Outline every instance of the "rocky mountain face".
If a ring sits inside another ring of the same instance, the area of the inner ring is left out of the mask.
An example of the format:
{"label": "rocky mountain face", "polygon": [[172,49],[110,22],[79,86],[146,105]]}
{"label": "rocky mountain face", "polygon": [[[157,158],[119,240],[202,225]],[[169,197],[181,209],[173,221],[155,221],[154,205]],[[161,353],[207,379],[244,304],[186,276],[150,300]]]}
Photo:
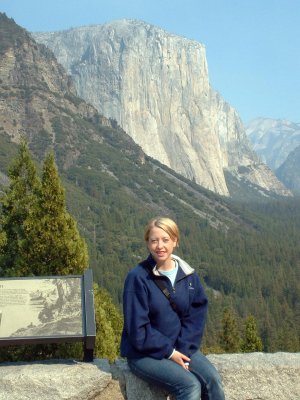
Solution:
{"label": "rocky mountain face", "polygon": [[276,175],[285,185],[288,188],[294,193],[300,195],[300,177],[299,173],[300,167],[300,145],[290,152],[286,159],[280,166],[276,171]]}
{"label": "rocky mountain face", "polygon": [[246,133],[256,152],[267,165],[274,171],[280,167],[295,148],[300,145],[300,123],[296,123],[286,120],[279,120],[267,118],[259,118],[250,122],[246,128]]}
{"label": "rocky mountain face", "polygon": [[[232,213],[217,195],[212,201],[211,195],[207,196],[207,191],[166,169],[162,165],[146,156],[140,147],[116,123],[100,115],[96,109],[77,96],[71,80],[62,66],[57,61],[52,51],[42,44],[38,44],[29,33],[0,12],[0,188],[8,184],[7,168],[17,151],[17,146],[22,136],[28,141],[29,147],[36,160],[41,161],[49,151],[54,151],[59,169],[70,186],[72,194],[69,199],[70,206],[84,227],[85,233],[95,235],[94,226],[91,231],[89,220],[109,219],[122,208],[122,212],[126,214],[126,204],[135,209],[134,213],[138,216],[138,209],[143,216],[152,210],[154,214],[171,213],[167,206],[170,202],[168,198],[172,198],[172,204],[182,210],[187,209],[197,218],[208,220],[210,225],[218,229],[222,226],[227,229],[227,221],[240,224],[239,217]],[[99,227],[98,239],[103,241],[104,231]],[[191,190],[196,200],[190,202]],[[106,209],[110,209],[110,215],[106,214]]]}
{"label": "rocky mountain face", "polygon": [[[19,143],[21,137],[26,138],[38,158],[42,159],[46,152],[54,149],[64,154],[61,160],[64,169],[75,163],[80,153],[80,146],[78,142],[82,129],[82,122],[79,118],[91,118],[98,113],[96,109],[77,97],[75,88],[70,77],[66,73],[64,69],[57,61],[53,53],[46,46],[38,44],[34,41],[28,32],[9,19],[4,14],[0,14],[1,45],[0,50],[0,92],[1,96],[0,109],[0,133],[8,136],[12,142]],[[109,126],[110,122],[105,118],[98,116],[101,123]],[[96,135],[96,129],[90,126],[91,136]],[[63,130],[69,133],[64,135]]]}
{"label": "rocky mountain face", "polygon": [[[270,169],[261,163],[250,146],[240,119],[234,109],[221,98],[210,86],[205,51],[205,47],[200,43],[170,34],[158,28],[139,21],[122,20],[102,25],[82,27],[59,32],[33,34],[36,40],[43,43],[53,50],[58,60],[72,76],[79,95],[94,106],[105,116],[116,120],[121,127],[141,146],[145,153],[184,176],[213,191],[226,196],[230,194],[225,178],[224,171],[248,182],[280,195],[290,195],[288,191],[274,176]],[[243,174],[241,166],[247,167],[247,173]],[[249,174],[249,168],[253,173]]]}
{"label": "rocky mountain face", "polygon": [[300,180],[299,176],[300,162],[300,123],[296,123],[286,120],[278,120],[267,118],[259,118],[250,122],[246,128],[246,132],[256,152],[261,158],[275,173],[278,179],[289,189],[294,193],[300,194]]}

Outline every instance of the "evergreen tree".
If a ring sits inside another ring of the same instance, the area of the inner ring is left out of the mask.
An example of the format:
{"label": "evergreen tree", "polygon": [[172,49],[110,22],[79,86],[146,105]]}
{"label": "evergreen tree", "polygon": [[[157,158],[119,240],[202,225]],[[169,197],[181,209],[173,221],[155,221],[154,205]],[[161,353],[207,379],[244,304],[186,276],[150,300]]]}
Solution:
{"label": "evergreen tree", "polygon": [[262,351],[263,347],[261,338],[258,335],[255,317],[251,315],[249,315],[246,319],[244,336],[241,347],[242,352],[251,352]]}
{"label": "evergreen tree", "polygon": [[[0,232],[0,255],[3,254],[3,250],[7,242],[6,235],[4,231],[2,230]],[[1,229],[3,228],[0,228]]]}
{"label": "evergreen tree", "polygon": [[22,242],[21,250],[21,254],[23,261],[22,274],[27,275],[31,274],[36,275],[55,275],[80,274],[87,267],[88,259],[87,245],[80,235],[75,221],[66,209],[64,188],[62,186],[55,163],[53,154],[49,154],[44,162],[41,186],[39,196],[33,211],[24,222],[24,229],[26,233],[26,240]]}
{"label": "evergreen tree", "polygon": [[232,312],[229,308],[225,308],[223,313],[222,324],[222,330],[220,334],[220,344],[223,350],[228,353],[235,353],[240,351],[240,339],[238,331],[237,326],[236,320]]}
{"label": "evergreen tree", "polygon": [[111,298],[107,291],[95,284],[94,289],[95,314],[96,320],[96,329],[97,333],[95,351],[95,356],[98,358],[106,358],[111,361],[114,361],[119,355],[120,342],[123,323],[121,313],[113,303]]}
{"label": "evergreen tree", "polygon": [[1,248],[0,263],[0,271],[2,276],[16,276],[20,275],[20,268],[23,262],[22,258],[21,249],[23,243],[26,239],[26,233],[24,229],[24,223],[31,214],[36,203],[40,188],[40,181],[37,175],[35,166],[30,156],[27,145],[24,140],[22,141],[18,155],[14,161],[8,173],[10,180],[10,185],[4,194],[1,198],[2,211],[0,221],[1,231],[0,250]]}

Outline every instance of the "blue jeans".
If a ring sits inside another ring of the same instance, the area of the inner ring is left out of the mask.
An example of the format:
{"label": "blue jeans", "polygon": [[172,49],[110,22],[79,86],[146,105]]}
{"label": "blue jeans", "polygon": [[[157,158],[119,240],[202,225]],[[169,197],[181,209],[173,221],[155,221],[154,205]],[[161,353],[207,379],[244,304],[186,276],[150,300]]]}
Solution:
{"label": "blue jeans", "polygon": [[190,363],[190,371],[186,370],[181,366],[174,362],[168,359],[159,360],[148,357],[137,359],[128,359],[128,364],[132,372],[139,377],[151,384],[155,384],[174,396],[178,400],[224,400],[225,398],[220,376],[217,370],[201,352],[197,352],[192,355]]}

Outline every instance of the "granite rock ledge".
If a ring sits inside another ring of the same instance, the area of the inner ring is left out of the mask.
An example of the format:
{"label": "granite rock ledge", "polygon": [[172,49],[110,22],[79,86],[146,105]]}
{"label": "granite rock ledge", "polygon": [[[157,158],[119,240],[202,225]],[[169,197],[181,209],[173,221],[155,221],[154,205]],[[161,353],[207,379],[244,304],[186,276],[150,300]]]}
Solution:
{"label": "granite rock ledge", "polygon": [[[118,360],[113,364],[109,364],[107,360],[95,359],[93,363],[86,363],[69,360],[58,360],[26,363],[24,362],[0,364],[0,400],[23,400],[33,398],[37,400],[119,400],[123,399],[130,400],[164,400],[169,399],[168,395],[159,389],[150,386],[133,375],[129,370],[125,360]],[[237,354],[209,355],[208,357],[221,373],[225,389],[226,400],[300,400],[300,353],[250,353],[248,354]]]}

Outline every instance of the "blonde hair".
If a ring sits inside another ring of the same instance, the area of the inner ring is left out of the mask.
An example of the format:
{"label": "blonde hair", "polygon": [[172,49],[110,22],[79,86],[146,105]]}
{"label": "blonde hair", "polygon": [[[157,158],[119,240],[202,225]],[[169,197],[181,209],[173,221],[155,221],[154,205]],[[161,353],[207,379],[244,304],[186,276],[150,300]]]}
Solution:
{"label": "blonde hair", "polygon": [[177,242],[177,247],[179,243],[179,229],[175,221],[167,217],[157,217],[152,219],[148,222],[148,223],[145,228],[144,234],[144,238],[146,242],[149,240],[150,232],[153,227],[157,227],[162,229],[163,230],[169,235],[172,240]]}

